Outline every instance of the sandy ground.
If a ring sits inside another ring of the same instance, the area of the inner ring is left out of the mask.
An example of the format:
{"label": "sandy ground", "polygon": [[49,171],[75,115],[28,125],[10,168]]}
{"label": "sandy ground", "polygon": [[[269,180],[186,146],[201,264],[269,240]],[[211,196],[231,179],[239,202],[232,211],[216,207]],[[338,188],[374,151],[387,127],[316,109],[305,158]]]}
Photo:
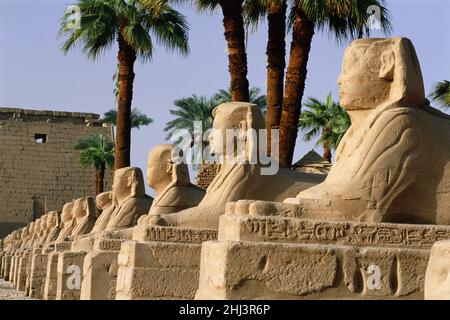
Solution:
{"label": "sandy ground", "polygon": [[0,279],[0,300],[35,300],[24,296],[24,294],[14,289],[10,283],[5,281],[2,279]]}

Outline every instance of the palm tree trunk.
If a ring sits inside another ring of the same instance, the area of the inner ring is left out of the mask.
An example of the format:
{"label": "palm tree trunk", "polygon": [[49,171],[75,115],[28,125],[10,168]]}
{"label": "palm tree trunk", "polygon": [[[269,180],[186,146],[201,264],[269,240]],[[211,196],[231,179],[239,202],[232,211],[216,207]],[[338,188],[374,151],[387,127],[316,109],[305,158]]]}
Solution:
{"label": "palm tree trunk", "polygon": [[307,18],[303,11],[297,8],[293,29],[293,36],[291,48],[289,64],[286,75],[285,92],[282,109],[280,124],[280,166],[289,168],[292,164],[293,156],[298,130],[298,123],[301,110],[301,103],[304,91],[307,69],[307,64],[312,40],[314,33],[314,23]]}
{"label": "palm tree trunk", "polygon": [[[323,155],[323,159],[331,163],[332,157],[332,153],[329,142],[327,140],[323,140],[323,147],[324,151]],[[323,137],[331,130],[328,128],[323,128],[322,131],[322,137]]]}
{"label": "palm tree trunk", "polygon": [[118,38],[119,48],[118,58],[119,64],[119,73],[118,104],[116,136],[115,159],[115,170],[130,166],[131,133],[131,107],[133,94],[134,70],[134,64],[136,60],[136,52],[132,47],[128,45],[122,36],[123,29],[121,28]]}
{"label": "palm tree trunk", "polygon": [[266,117],[267,139],[267,145],[268,155],[271,155],[271,129],[279,129],[283,99],[284,81],[284,70],[286,66],[285,56],[286,52],[286,44],[285,40],[286,28],[286,16],[287,4],[284,0],[282,4],[278,4],[270,3],[268,10],[268,35],[267,54],[268,60],[267,83],[267,108]]}
{"label": "palm tree trunk", "polygon": [[96,195],[97,195],[103,192],[104,190],[104,182],[105,166],[101,166],[99,169],[95,169],[95,177]]}
{"label": "palm tree trunk", "polygon": [[245,35],[242,11],[242,0],[218,0],[222,10],[224,18],[223,21],[225,32],[224,34],[227,42],[229,61],[229,70],[231,78],[231,95],[232,101],[249,102],[249,83],[247,77],[248,70],[247,67],[247,58],[245,44]]}

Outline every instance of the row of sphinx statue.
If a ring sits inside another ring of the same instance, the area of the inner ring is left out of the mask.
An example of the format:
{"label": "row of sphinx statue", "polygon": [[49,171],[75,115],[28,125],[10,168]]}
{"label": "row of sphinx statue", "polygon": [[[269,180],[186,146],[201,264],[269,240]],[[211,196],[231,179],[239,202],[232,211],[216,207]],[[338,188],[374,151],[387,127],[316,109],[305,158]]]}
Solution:
{"label": "row of sphinx statue", "polygon": [[[95,199],[89,196],[66,203],[60,214],[55,211],[46,214],[22,229],[15,231],[2,240],[2,276],[14,277],[14,266],[10,257],[33,248],[50,248],[58,243],[70,242],[72,251],[92,251],[97,239],[133,240],[137,228],[147,227],[221,230],[221,217],[229,211],[242,215],[279,216],[326,221],[381,224],[385,223],[433,225],[450,225],[450,117],[431,107],[426,97],[419,61],[411,41],[405,38],[377,39],[368,38],[355,41],[346,50],[341,74],[338,81],[340,90],[340,104],[349,113],[352,123],[337,149],[335,162],[325,181],[323,176],[298,172],[281,167],[275,175],[261,175],[262,164],[238,161],[225,157],[225,151],[214,135],[210,137],[211,150],[221,158],[221,169],[206,192],[191,184],[187,164],[175,163],[172,157],[173,145],[159,145],[152,149],[148,157],[147,184],[157,192],[155,200],[145,194],[144,178],[141,170],[132,166],[115,171],[112,191],[100,194]],[[264,119],[260,109],[249,103],[236,102],[222,104],[215,109],[213,128],[224,136],[228,129],[241,136],[249,130],[265,130]],[[245,142],[244,155],[238,153],[236,157],[248,159],[260,142],[249,134]]]}

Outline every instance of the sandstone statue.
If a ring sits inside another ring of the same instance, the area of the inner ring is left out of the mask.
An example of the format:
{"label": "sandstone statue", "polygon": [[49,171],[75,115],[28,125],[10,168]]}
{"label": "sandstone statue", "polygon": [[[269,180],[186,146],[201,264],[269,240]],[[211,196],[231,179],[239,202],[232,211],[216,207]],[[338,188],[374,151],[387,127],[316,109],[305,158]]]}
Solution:
{"label": "sandstone statue", "polygon": [[76,223],[72,213],[74,202],[72,201],[65,204],[64,205],[62,209],[60,227],[61,230],[56,240],[57,242],[66,240],[71,234],[73,230]]}
{"label": "sandstone statue", "polygon": [[205,194],[204,190],[197,187],[190,182],[190,178],[188,168],[186,163],[182,161],[178,163],[173,160],[173,145],[167,144],[162,144],[154,147],[150,152],[148,157],[147,172],[147,184],[156,192],[157,196],[154,200],[148,216],[145,216],[140,219],[139,224],[146,224],[150,215],[175,213],[185,209],[197,206],[201,201]]}
{"label": "sandstone statue", "polygon": [[450,117],[431,107],[425,97],[424,88],[420,65],[412,42],[404,37],[390,39],[363,39],[353,42],[345,53],[342,70],[339,80],[341,106],[347,110],[351,118],[352,125],[342,140],[336,154],[336,161],[324,183],[302,192],[294,199],[290,199],[286,202],[301,204],[309,217],[339,220],[348,220],[372,222],[389,222],[435,224],[450,224],[450,139]]}
{"label": "sandstone statue", "polygon": [[97,209],[101,212],[100,216],[98,217],[94,226],[91,233],[94,233],[105,230],[111,216],[114,211],[115,207],[112,200],[112,192],[104,192],[96,196],[96,201],[95,199]]}
{"label": "sandstone statue", "polygon": [[74,202],[72,210],[72,215],[75,220],[76,225],[71,233],[71,238],[79,237],[88,233],[91,231],[95,223],[96,217],[95,202],[93,197],[84,197],[76,200]]}

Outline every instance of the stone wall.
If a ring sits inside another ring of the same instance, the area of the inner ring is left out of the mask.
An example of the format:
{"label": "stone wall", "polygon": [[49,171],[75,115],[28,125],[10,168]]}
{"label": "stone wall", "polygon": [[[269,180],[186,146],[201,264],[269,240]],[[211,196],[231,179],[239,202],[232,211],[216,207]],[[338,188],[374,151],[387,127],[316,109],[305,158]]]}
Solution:
{"label": "stone wall", "polygon": [[200,188],[206,190],[214,179],[220,170],[220,164],[210,163],[208,164],[203,164],[200,168],[197,175],[195,184]]}
{"label": "stone wall", "polygon": [[[72,149],[79,139],[95,133],[102,133],[111,137],[111,128],[101,123],[97,114],[48,111],[41,111],[5,108],[0,108],[0,237],[19,227],[32,221],[47,211],[56,210],[61,210],[63,204],[71,199],[95,194],[94,172],[92,168],[81,168],[78,162],[79,151]],[[107,189],[111,187],[112,179],[112,170],[107,169],[105,179]]]}

